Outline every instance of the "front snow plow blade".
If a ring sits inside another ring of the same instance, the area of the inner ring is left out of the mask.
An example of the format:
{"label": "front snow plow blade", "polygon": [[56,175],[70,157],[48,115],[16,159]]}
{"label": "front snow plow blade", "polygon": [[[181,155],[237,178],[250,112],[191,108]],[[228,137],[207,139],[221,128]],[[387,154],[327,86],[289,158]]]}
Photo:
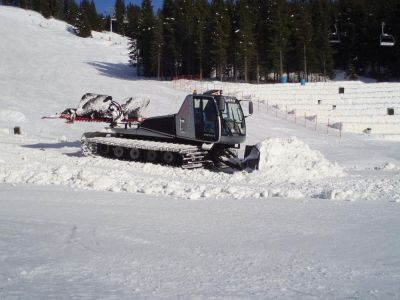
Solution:
{"label": "front snow plow blade", "polygon": [[218,158],[219,162],[229,167],[237,170],[251,172],[259,169],[260,153],[259,145],[246,145],[244,157],[245,158],[241,159],[236,155],[238,153],[227,150],[222,153]]}
{"label": "front snow plow blade", "polygon": [[246,145],[244,158],[242,162],[241,161],[241,166],[242,170],[250,170],[248,171],[258,170],[259,167],[260,155],[259,145],[255,145],[249,146],[251,145]]}

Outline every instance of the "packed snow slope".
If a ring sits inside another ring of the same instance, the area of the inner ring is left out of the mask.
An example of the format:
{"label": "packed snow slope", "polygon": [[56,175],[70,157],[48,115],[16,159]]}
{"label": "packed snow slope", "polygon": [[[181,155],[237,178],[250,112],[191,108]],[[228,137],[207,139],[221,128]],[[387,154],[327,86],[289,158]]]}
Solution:
{"label": "packed snow slope", "polygon": [[184,201],[172,198],[151,198],[147,196],[115,193],[73,191],[60,187],[48,187],[26,186],[22,187],[0,186],[0,267],[0,299],[218,299],[400,299],[400,265],[398,255],[400,247],[399,208],[391,203],[372,201],[360,203],[311,199],[304,201],[273,198],[266,200],[222,200]]}
{"label": "packed snow slope", "polygon": [[[35,12],[0,6],[0,299],[54,299],[201,298],[366,299],[398,299],[400,295],[400,266],[398,261],[400,226],[400,158],[399,143],[377,140],[372,136],[345,134],[342,138],[321,134],[259,111],[247,120],[248,144],[261,143],[260,171],[228,173],[203,170],[185,170],[149,164],[83,157],[78,140],[84,131],[102,129],[100,124],[67,124],[59,120],[41,120],[42,116],[77,106],[82,95],[89,92],[111,95],[118,100],[132,95],[152,100],[146,112],[150,116],[177,112],[187,92],[174,89],[171,83],[135,78],[133,69],[128,64],[127,39],[111,33],[94,33],[91,39],[77,38],[67,24],[52,19],[46,20]],[[19,137],[12,134],[13,126],[20,126],[23,134]]]}
{"label": "packed snow slope", "polygon": [[28,130],[30,135],[43,138],[65,135],[69,138],[75,139],[82,132],[82,128],[75,126],[69,127],[57,122],[52,123],[39,121],[42,116],[52,114],[68,107],[77,107],[79,101],[84,93],[89,92],[111,95],[117,100],[133,95],[151,99],[153,105],[147,109],[149,113],[167,112],[174,113],[179,107],[185,92],[177,92],[171,89],[167,83],[155,86],[153,81],[141,80],[132,80],[135,73],[128,63],[127,39],[115,34],[93,32],[94,38],[90,39],[83,39],[76,36],[72,33],[72,28],[66,23],[52,19],[46,20],[35,12],[7,7],[1,7],[0,13],[1,21],[0,33],[1,39],[0,51],[1,55],[0,82],[0,100],[2,105],[0,109],[0,127],[9,127],[13,124],[17,124]]}

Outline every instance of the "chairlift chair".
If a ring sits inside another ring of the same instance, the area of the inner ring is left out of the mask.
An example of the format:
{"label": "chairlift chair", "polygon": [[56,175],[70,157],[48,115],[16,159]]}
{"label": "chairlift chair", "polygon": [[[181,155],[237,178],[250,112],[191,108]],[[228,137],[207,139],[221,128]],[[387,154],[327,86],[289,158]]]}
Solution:
{"label": "chairlift chair", "polygon": [[329,39],[330,43],[332,43],[337,44],[341,42],[340,40],[340,36],[338,31],[337,26],[338,25],[334,24],[335,32],[329,33]]}
{"label": "chairlift chair", "polygon": [[128,24],[129,22],[129,20],[126,13],[123,18],[123,22],[124,24]]}
{"label": "chairlift chair", "polygon": [[380,46],[382,46],[391,47],[395,45],[395,39],[393,35],[385,33],[384,30],[385,24],[386,23],[382,22],[382,32],[380,36]]}

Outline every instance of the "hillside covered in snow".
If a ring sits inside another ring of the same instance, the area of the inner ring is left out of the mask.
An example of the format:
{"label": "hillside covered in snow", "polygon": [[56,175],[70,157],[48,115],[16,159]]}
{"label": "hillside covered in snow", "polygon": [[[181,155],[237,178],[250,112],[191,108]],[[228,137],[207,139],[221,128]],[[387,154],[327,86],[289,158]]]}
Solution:
{"label": "hillside covered in snow", "polygon": [[[150,116],[176,113],[188,91],[173,83],[137,78],[128,61],[126,38],[110,33],[93,33],[93,38],[83,39],[73,35],[68,24],[52,19],[45,19],[35,12],[0,6],[0,229],[0,299],[41,299],[214,298],[343,299],[398,299],[400,295],[400,266],[398,262],[400,225],[400,145],[398,141],[356,132],[365,125],[358,125],[339,136],[316,131],[272,114],[256,105],[254,115],[247,119],[248,144],[261,143],[260,170],[255,172],[222,172],[207,170],[186,170],[164,166],[82,156],[79,139],[84,131],[102,130],[101,124],[67,124],[60,120],[44,120],[40,118],[77,105],[82,95],[88,92],[110,95],[117,99],[138,95],[151,101],[146,113]],[[264,85],[261,92],[274,102],[282,108],[290,101],[285,95],[301,99],[291,107],[301,112],[312,110],[305,101],[308,95],[313,95],[313,104],[324,90],[323,83],[307,86],[307,93],[296,92],[300,85]],[[356,90],[357,98],[341,99],[350,112],[363,95],[363,90]],[[250,85],[230,84],[230,92],[247,94]],[[395,94],[388,104],[397,109],[399,104]],[[385,97],[380,97],[382,105],[378,108],[384,115],[386,107]],[[21,126],[22,135],[13,135],[14,126]],[[356,118],[347,117],[349,121],[359,123]],[[322,104],[332,105],[327,97]],[[398,85],[389,87],[396,92]],[[335,86],[349,83],[335,82]]]}

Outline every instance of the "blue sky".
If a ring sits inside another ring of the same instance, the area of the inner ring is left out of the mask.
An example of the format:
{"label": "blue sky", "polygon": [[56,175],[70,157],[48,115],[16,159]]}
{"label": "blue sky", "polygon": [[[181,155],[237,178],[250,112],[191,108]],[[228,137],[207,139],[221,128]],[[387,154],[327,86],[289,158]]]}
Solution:
{"label": "blue sky", "polygon": [[[114,6],[115,2],[115,0],[94,0],[98,13],[103,13],[108,12],[110,8]],[[156,9],[160,8],[162,4],[162,0],[153,0],[153,5],[155,9]],[[141,4],[142,0],[125,0],[125,1],[126,6],[129,2],[139,5]],[[76,1],[79,3],[79,0]]]}

